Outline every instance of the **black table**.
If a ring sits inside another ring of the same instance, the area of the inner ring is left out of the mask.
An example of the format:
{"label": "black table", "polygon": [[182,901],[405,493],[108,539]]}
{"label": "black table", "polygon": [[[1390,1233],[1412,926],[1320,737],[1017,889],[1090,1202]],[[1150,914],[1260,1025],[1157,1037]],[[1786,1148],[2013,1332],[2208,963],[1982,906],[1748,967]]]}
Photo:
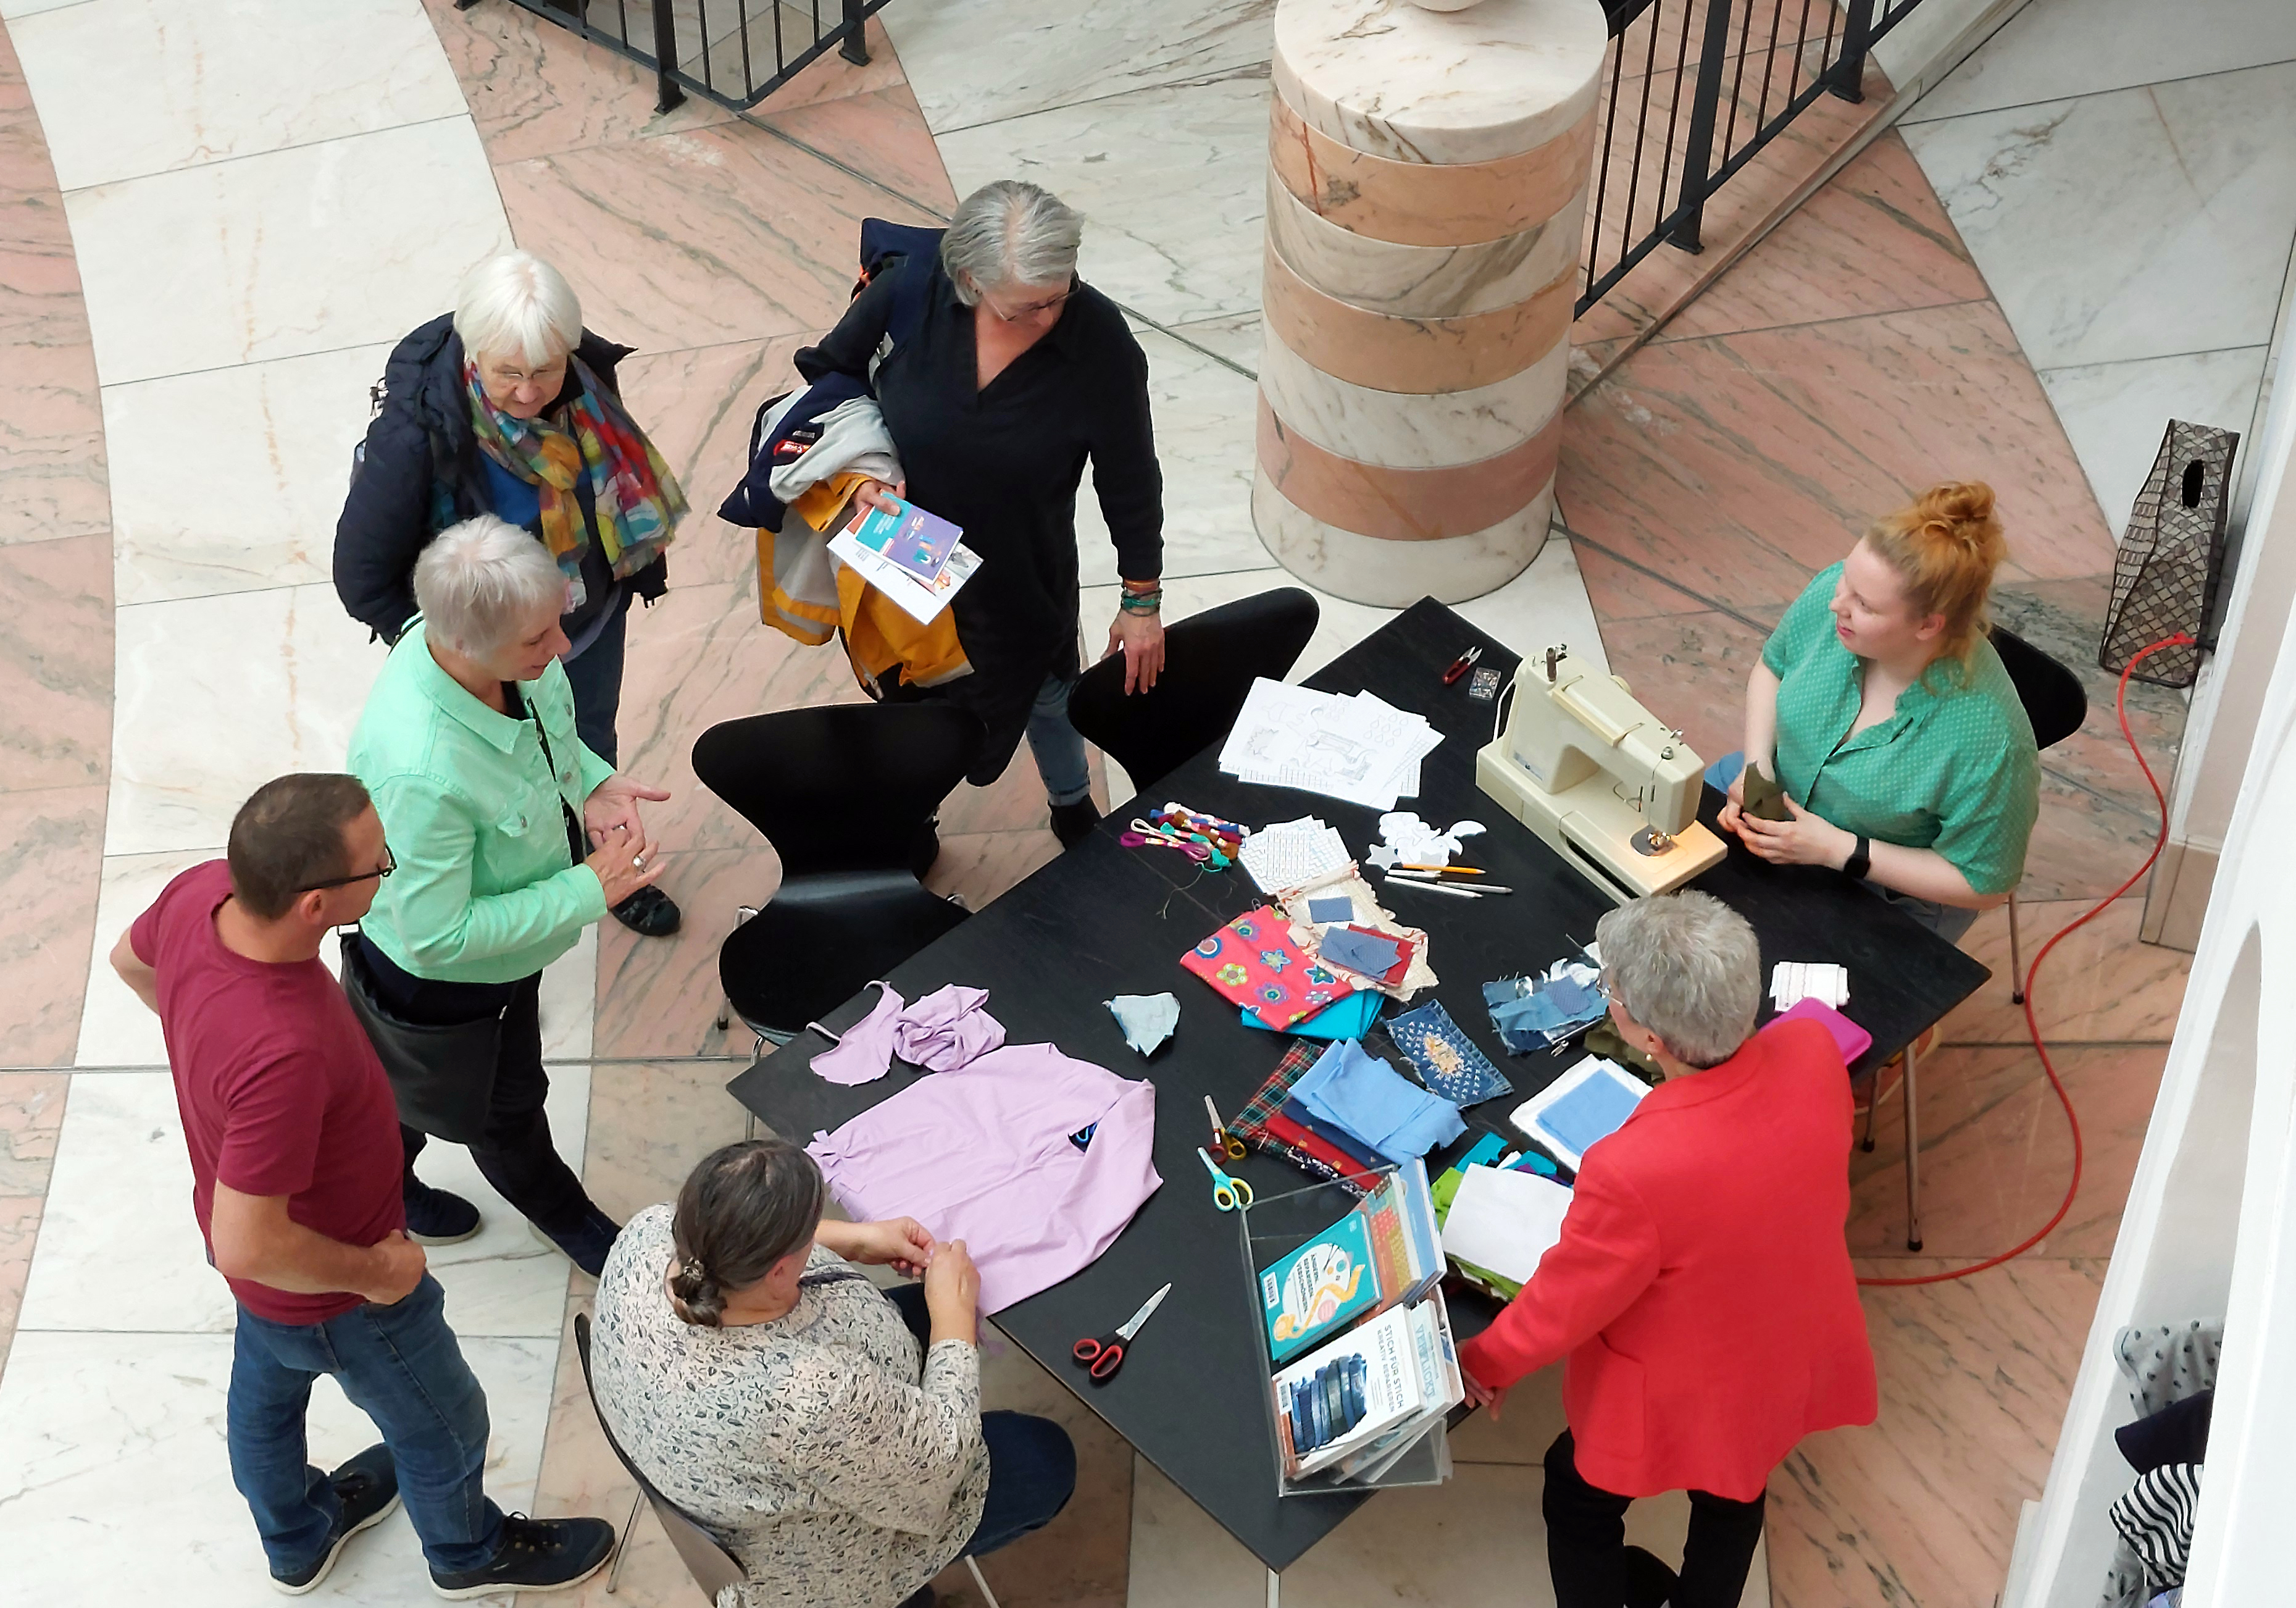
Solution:
{"label": "black table", "polygon": [[[1291,1039],[1241,1026],[1236,1010],[1177,964],[1193,944],[1264,898],[1242,869],[1203,874],[1185,856],[1118,845],[1128,810],[894,972],[890,980],[911,1000],[952,980],[985,988],[1012,1043],[1044,1042],[1158,1087],[1155,1160],[1165,1184],[1103,1257],[1067,1282],[996,1314],[994,1322],[1273,1570],[1282,1570],[1346,1518],[1365,1496],[1278,1497],[1256,1294],[1242,1267],[1235,1218],[1215,1210],[1195,1147],[1208,1139],[1203,1095],[1234,1114],[1270,1073]],[[1399,708],[1421,711],[1446,739],[1423,762],[1422,793],[1401,805],[1439,825],[1472,816],[1490,825],[1472,853],[1513,896],[1472,900],[1382,891],[1382,903],[1429,934],[1437,997],[1506,1073],[1517,1092],[1471,1112],[1470,1124],[1503,1130],[1504,1112],[1567,1070],[1576,1056],[1506,1056],[1490,1030],[1480,985],[1495,977],[1541,970],[1588,939],[1610,901],[1474,784],[1474,753],[1490,736],[1491,706],[1471,701],[1465,681],[1443,688],[1440,672],[1468,645],[1482,646],[1482,664],[1511,676],[1518,657],[1441,605],[1426,599],[1308,680],[1322,691],[1369,690]],[[1730,857],[1698,882],[1745,914],[1759,935],[1765,962],[1832,959],[1850,970],[1852,1010],[1875,1042],[1853,1071],[1868,1074],[1982,983],[1986,968],[1833,872],[1767,866],[1733,843]],[[911,1084],[919,1074],[899,1063],[885,1079],[853,1087],[825,1083],[808,1070],[825,1042],[809,1033],[740,1074],[731,1091],[771,1129],[801,1140],[836,1127]],[[1159,783],[1141,808],[1171,799],[1249,825],[1317,814],[1357,848],[1377,839],[1376,811],[1317,795],[1244,784],[1218,773],[1216,745]],[[1109,1330],[1167,1279],[1175,1285],[1114,1382],[1091,1390],[1069,1355],[1073,1340]],[[1116,994],[1169,991],[1182,1001],[1177,1036],[1148,1063],[1130,1050],[1102,1002]],[[1305,1182],[1288,1163],[1253,1155],[1232,1169],[1266,1195]],[[1496,1309],[1472,1293],[1451,1303],[1461,1339],[1484,1328]],[[874,990],[828,1018],[837,1030],[863,1015]]]}

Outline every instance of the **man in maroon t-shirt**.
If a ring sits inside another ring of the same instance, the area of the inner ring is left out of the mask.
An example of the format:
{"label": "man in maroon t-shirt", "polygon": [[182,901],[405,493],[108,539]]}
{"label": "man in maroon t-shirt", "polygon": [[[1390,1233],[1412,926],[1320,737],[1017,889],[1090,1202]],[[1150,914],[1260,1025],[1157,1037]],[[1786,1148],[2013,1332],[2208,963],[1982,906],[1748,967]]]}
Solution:
{"label": "man in maroon t-shirt", "polygon": [[[277,1588],[299,1596],[324,1579],[348,1538],[406,1504],[439,1595],[456,1597],[569,1587],[595,1571],[613,1547],[612,1526],[596,1518],[540,1522],[504,1515],[481,1489],[488,1429],[485,1398],[443,1316],[443,1292],[404,1230],[398,1116],[385,1073],[340,988],[317,957],[329,930],[359,921],[393,866],[365,787],[351,775],[290,775],[258,789],[234,820],[226,861],[209,861],[177,876],[112,949],[113,968],[161,1019],[194,1177],[193,1206],[214,1264],[240,1303],[226,1427],[234,1483],[250,1505]],[[304,1420],[311,1382],[327,1373],[381,1429],[384,1440],[328,1474],[308,1465]]]}

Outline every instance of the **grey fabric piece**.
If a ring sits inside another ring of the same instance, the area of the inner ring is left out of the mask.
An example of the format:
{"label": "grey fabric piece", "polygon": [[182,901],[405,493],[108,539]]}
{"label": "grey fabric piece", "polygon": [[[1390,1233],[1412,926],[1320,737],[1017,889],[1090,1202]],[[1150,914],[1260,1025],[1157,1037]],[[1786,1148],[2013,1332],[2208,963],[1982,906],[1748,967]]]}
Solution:
{"label": "grey fabric piece", "polygon": [[2203,1471],[2202,1464],[2167,1464],[2140,1477],[2132,1489],[2111,1506],[2108,1515],[2117,1533],[2141,1562],[2147,1592],[2159,1592],[2181,1585],[2185,1579]]}
{"label": "grey fabric piece", "polygon": [[[794,461],[772,470],[768,484],[773,496],[786,505],[813,486],[848,470],[895,484],[903,479],[898,454],[876,402],[865,397],[844,402],[816,420],[824,433]],[[780,416],[770,415],[765,433],[768,434]]]}
{"label": "grey fabric piece", "polygon": [[2108,1569],[2105,1588],[2099,1600],[2099,1608],[2144,1608],[2147,1595],[2142,1560],[2126,1540],[2117,1538],[2114,1555]]}
{"label": "grey fabric piece", "polygon": [[2138,1418],[2147,1417],[2175,1402],[2214,1387],[2222,1340],[2223,1320],[2219,1317],[2191,1318],[2178,1324],[2124,1327],[2115,1336],[2114,1354],[2124,1376],[2129,1381],[2131,1404]]}

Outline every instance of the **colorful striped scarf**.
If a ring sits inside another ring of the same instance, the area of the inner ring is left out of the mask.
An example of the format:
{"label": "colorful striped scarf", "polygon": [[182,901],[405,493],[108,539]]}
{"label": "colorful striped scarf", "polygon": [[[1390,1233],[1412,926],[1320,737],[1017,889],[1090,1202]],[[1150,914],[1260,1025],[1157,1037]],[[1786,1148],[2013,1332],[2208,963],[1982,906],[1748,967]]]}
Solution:
{"label": "colorful striped scarf", "polygon": [[589,538],[576,491],[577,475],[586,474],[606,559],[615,578],[623,579],[651,565],[672,537],[675,524],[688,511],[685,496],[660,454],[586,364],[570,354],[569,363],[582,389],[566,407],[564,425],[544,418],[520,420],[496,408],[486,395],[474,361],[465,360],[465,379],[474,431],[480,448],[510,472],[538,488],[543,542],[571,584],[570,609],[586,602],[578,562]]}

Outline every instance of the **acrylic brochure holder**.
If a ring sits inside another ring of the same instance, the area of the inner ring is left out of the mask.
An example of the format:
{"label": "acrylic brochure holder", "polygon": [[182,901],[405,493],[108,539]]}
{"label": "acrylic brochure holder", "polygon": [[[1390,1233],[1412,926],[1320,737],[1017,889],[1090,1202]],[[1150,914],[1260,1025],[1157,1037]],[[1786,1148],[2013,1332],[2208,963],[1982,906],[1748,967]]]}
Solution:
{"label": "acrylic brochure holder", "polygon": [[[1361,1196],[1339,1182],[1325,1181],[1281,1194],[1264,1194],[1238,1211],[1240,1247],[1254,1296],[1253,1313],[1266,1374],[1271,1379],[1280,1368],[1268,1351],[1267,1325],[1259,1319],[1259,1291],[1262,1271],[1328,1228],[1357,1203]],[[1406,1449],[1349,1479],[1330,1467],[1300,1478],[1287,1477],[1273,1389],[1262,1391],[1264,1420],[1277,1472],[1278,1495],[1290,1497],[1445,1483],[1452,1473],[1446,1417],[1438,1415]],[[1456,1352],[1449,1319],[1439,1285],[1421,1300],[1434,1305],[1445,1343]],[[1374,1187],[1392,1168],[1361,1177]]]}

